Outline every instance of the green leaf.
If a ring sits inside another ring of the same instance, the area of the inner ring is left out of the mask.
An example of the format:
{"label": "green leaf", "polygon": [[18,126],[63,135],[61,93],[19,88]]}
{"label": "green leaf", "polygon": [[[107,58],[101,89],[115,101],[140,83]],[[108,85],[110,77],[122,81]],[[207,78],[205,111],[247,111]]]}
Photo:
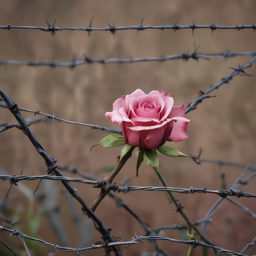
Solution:
{"label": "green leaf", "polygon": [[148,165],[150,164],[152,166],[158,168],[159,164],[159,158],[158,154],[155,149],[151,150],[144,150],[144,153],[143,158]]}
{"label": "green leaf", "polygon": [[138,152],[138,155],[136,167],[136,175],[138,178],[138,171],[140,166],[143,161],[144,154],[144,150],[140,149]]}
{"label": "green leaf", "polygon": [[172,157],[187,157],[189,156],[171,147],[165,146],[161,146],[157,148],[156,148],[159,152],[167,156]]}
{"label": "green leaf", "polygon": [[103,146],[104,148],[107,147],[112,147],[121,146],[125,144],[124,140],[122,135],[116,134],[111,134],[107,136],[100,141],[99,144],[97,144],[93,145],[90,151],[96,146],[99,145]]}
{"label": "green leaf", "polygon": [[119,161],[120,161],[125,154],[133,147],[130,143],[127,143],[123,149],[121,151]]}

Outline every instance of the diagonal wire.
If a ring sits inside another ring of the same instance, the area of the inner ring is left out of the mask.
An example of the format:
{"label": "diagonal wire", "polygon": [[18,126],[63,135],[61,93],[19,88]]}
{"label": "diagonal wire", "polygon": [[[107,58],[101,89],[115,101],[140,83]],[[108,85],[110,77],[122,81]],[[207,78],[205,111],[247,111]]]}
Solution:
{"label": "diagonal wire", "polygon": [[[58,169],[56,165],[56,160],[47,154],[42,146],[31,131],[24,120],[20,113],[19,107],[18,107],[17,103],[13,102],[9,97],[4,91],[0,89],[0,95],[4,100],[9,109],[14,116],[22,127],[22,131],[26,134],[29,139],[34,146],[37,152],[43,157],[48,168],[49,174],[53,173],[59,176],[63,176],[61,172]],[[67,181],[63,180],[62,182],[65,187],[70,194],[82,205],[82,209],[93,221],[97,230],[102,236],[105,243],[112,242],[115,240],[110,234],[110,230],[105,227],[101,221],[90,208],[85,202],[78,194],[75,188],[72,187]],[[122,255],[118,249],[113,247],[114,252],[118,255]]]}
{"label": "diagonal wire", "polygon": [[244,74],[249,75],[243,71],[245,70],[243,69],[250,67],[251,67],[252,63],[256,61],[256,56],[254,56],[254,57],[242,66],[239,65],[239,67],[235,69],[234,70],[234,71],[224,78],[222,78],[221,82],[215,85],[210,87],[206,92],[199,95],[193,103],[189,104],[189,106],[185,111],[186,114],[192,110],[195,110],[198,104],[202,102],[205,99],[211,97],[209,94],[213,91],[217,89],[222,85],[226,83],[229,83],[230,80],[237,75]]}

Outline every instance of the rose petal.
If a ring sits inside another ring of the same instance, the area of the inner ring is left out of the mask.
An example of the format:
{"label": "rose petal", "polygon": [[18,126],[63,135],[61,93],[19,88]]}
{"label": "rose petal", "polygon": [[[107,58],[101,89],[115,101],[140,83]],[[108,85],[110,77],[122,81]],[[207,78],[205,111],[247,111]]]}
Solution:
{"label": "rose petal", "polygon": [[158,147],[163,144],[162,143],[164,136],[165,127],[159,127],[161,128],[151,130],[149,131],[147,136],[145,140],[144,141],[145,146],[149,149],[153,149]]}
{"label": "rose petal", "polygon": [[185,114],[185,110],[184,105],[180,105],[182,106],[173,107],[168,117],[169,118],[177,117],[177,116],[186,118]]}
{"label": "rose petal", "polygon": [[120,125],[121,123],[122,121],[123,123],[123,118],[119,112],[120,111],[115,111],[111,112],[106,112],[105,115],[108,119],[110,119],[112,123],[116,123]]}
{"label": "rose petal", "polygon": [[130,123],[125,123],[125,127],[127,139],[128,139],[129,143],[135,147],[146,148],[145,144],[144,143],[146,136],[147,138],[148,132],[149,131],[143,131],[139,132],[130,130],[129,128],[130,128],[132,124]]}
{"label": "rose petal", "polygon": [[163,114],[161,118],[161,121],[164,121],[169,115],[172,109],[174,101],[172,97],[166,97],[165,100],[165,105],[163,109],[160,114]]}
{"label": "rose petal", "polygon": [[161,127],[170,122],[173,121],[179,120],[184,122],[188,122],[191,121],[183,117],[176,117],[174,118],[170,118],[169,120],[169,118],[165,121],[158,125],[148,126],[140,126],[130,127],[128,128],[134,131],[150,130],[156,129]]}
{"label": "rose petal", "polygon": [[186,133],[186,131],[188,127],[188,122],[184,122],[179,120],[175,123],[174,124],[171,134],[169,138],[173,141],[177,142],[187,139],[188,137]]}

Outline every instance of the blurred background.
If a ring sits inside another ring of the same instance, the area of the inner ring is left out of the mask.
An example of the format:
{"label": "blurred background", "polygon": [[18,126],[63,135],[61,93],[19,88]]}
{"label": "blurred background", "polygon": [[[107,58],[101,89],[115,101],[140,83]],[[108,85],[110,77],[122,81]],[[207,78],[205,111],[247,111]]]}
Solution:
{"label": "blurred background", "polygon": [[[48,67],[37,67],[6,65],[0,67],[0,86],[20,107],[37,110],[68,120],[119,128],[105,118],[105,112],[112,110],[112,103],[118,98],[139,88],[148,93],[152,90],[172,91],[175,105],[187,105],[195,100],[200,90],[205,91],[233,71],[229,68],[245,64],[251,56],[224,60],[220,58],[201,60],[154,62],[126,64],[91,64],[70,68],[57,68],[53,71]],[[119,31],[114,35],[109,32],[92,32],[91,36],[81,31],[58,31],[53,37],[50,33],[33,30],[0,30],[0,59],[16,60],[69,61],[75,58],[83,59],[85,55],[96,58],[125,58],[152,57],[192,52],[199,46],[198,52],[213,53],[228,50],[233,52],[255,50],[256,34],[252,30],[218,30],[213,33],[209,30],[195,30],[193,37],[191,30],[173,31],[169,30]],[[2,3],[0,10],[0,25],[35,26],[47,26],[46,20],[58,27],[87,27],[93,16],[92,27],[106,27],[108,23],[117,26],[138,25],[144,17],[143,25],[171,25],[178,21],[180,25],[196,24],[209,25],[217,21],[217,25],[255,25],[256,2],[252,0],[244,1],[199,0],[123,1],[113,0],[101,1],[26,1],[10,0]],[[197,154],[202,147],[202,159],[220,159],[247,165],[255,161],[256,120],[255,115],[256,73],[255,64],[246,71],[253,76],[237,76],[212,94],[217,98],[207,99],[186,116],[191,120],[188,130],[188,139],[179,143],[168,143],[168,145],[188,154]],[[79,205],[67,195],[61,183],[52,181],[43,181],[34,197],[33,192],[38,185],[37,181],[23,181],[12,187],[7,200],[3,200],[11,183],[1,181],[0,192],[2,225],[6,222],[3,216],[17,222],[12,228],[54,244],[76,247],[89,246],[102,238],[82,212]],[[91,153],[90,148],[108,134],[85,127],[50,121],[30,126],[33,132],[48,154],[57,159],[59,165],[74,165],[80,171],[103,179],[109,175],[108,171],[114,167],[121,148],[104,149],[96,146]],[[189,188],[190,186],[211,189],[229,188],[240,175],[244,168],[206,163],[197,166],[191,159],[161,157],[160,169],[169,186]],[[255,236],[255,219],[225,199],[206,228],[206,236],[217,246],[240,252]],[[46,166],[27,138],[20,130],[14,128],[0,134],[0,159],[1,173],[15,174],[36,175],[46,174]],[[161,226],[182,225],[186,222],[178,213],[174,213],[175,207],[173,203],[169,204],[165,192],[132,192],[124,195],[119,194],[126,204],[153,228]],[[111,228],[113,236],[129,240],[135,235],[144,235],[145,231],[131,215],[107,196],[95,212],[107,228]],[[159,186],[158,178],[150,166],[143,163],[136,178],[136,156],[135,152],[115,180],[120,185],[128,177],[128,185]],[[203,218],[217,200],[219,196],[202,194],[186,195],[176,194],[181,201],[185,212],[193,222]],[[76,253],[68,253],[25,240],[32,255],[76,255]],[[151,255],[155,250],[149,242],[128,247],[122,252],[126,255]],[[158,245],[171,255],[186,255],[189,246],[160,241]],[[87,185],[74,183],[79,193],[89,206],[99,191]],[[27,255],[20,240],[16,236],[9,237],[8,233],[0,232],[0,238],[21,255]],[[17,122],[8,110],[0,108],[0,122]],[[252,211],[256,212],[256,205],[254,199],[236,199]],[[176,230],[162,231],[159,235],[181,239],[180,232]],[[253,181],[242,190],[252,193],[256,193]],[[104,255],[104,250],[85,252],[85,255]],[[1,244],[0,255],[12,255]],[[33,114],[23,113],[24,118],[37,119]],[[197,248],[192,255],[202,255],[202,248]],[[250,255],[256,251],[255,246],[246,251]],[[67,176],[73,175],[62,171]],[[208,255],[215,254],[209,251]]]}

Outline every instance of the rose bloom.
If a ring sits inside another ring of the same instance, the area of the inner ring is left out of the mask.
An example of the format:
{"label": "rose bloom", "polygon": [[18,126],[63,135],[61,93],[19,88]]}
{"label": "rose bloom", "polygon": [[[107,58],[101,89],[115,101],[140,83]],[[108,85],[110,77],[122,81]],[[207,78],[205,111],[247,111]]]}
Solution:
{"label": "rose bloom", "polygon": [[185,112],[184,105],[173,107],[174,100],[171,93],[167,94],[162,91],[152,91],[147,95],[142,90],[138,89],[130,95],[125,95],[118,99],[113,104],[113,111],[105,113],[105,116],[113,122],[118,124],[121,128],[123,133],[125,143],[129,142],[132,145],[144,149],[153,149],[163,145],[168,140],[177,142],[188,138],[186,132],[189,120],[185,117]]}

